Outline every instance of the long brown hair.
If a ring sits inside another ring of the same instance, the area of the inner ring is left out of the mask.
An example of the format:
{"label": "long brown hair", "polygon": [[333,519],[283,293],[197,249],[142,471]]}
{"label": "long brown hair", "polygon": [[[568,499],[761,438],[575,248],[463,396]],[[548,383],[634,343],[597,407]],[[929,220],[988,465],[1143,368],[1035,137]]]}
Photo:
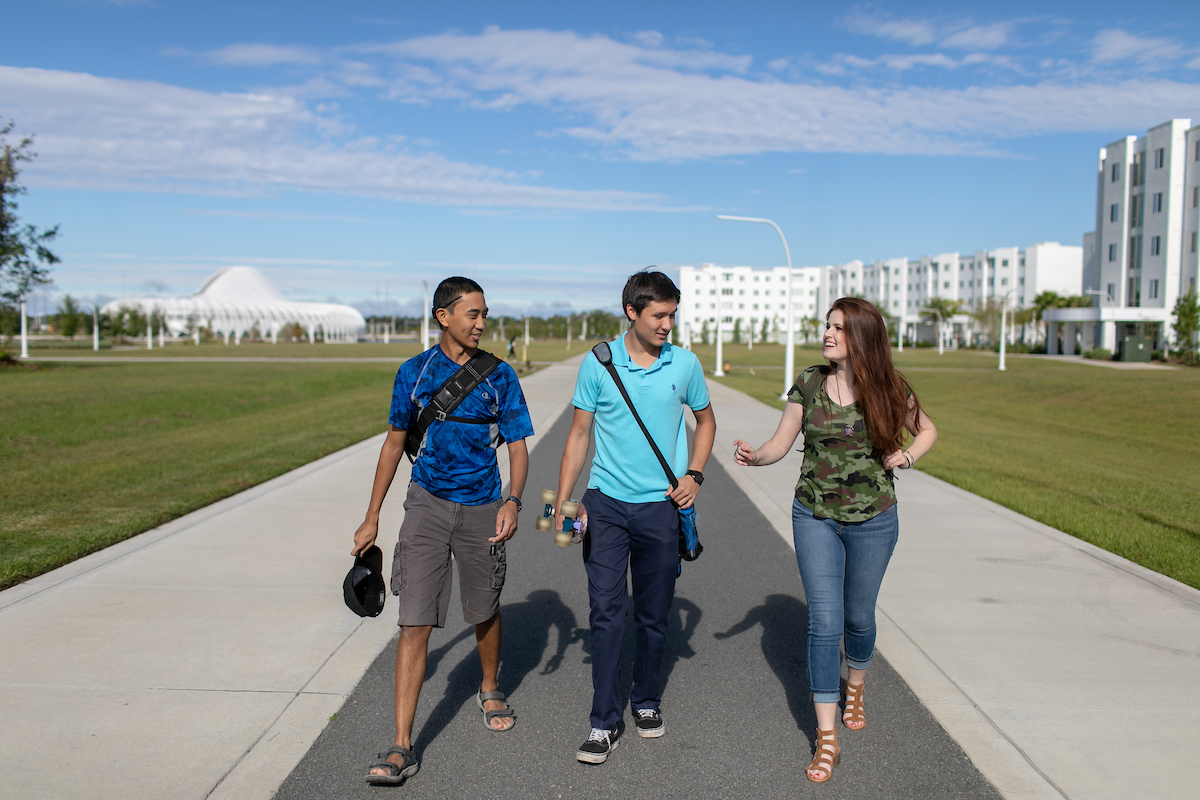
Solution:
{"label": "long brown hair", "polygon": [[918,428],[921,410],[919,400],[909,384],[894,366],[885,322],[877,308],[871,303],[861,298],[841,297],[833,303],[829,313],[836,309],[844,314],[843,326],[850,364],[857,387],[858,401],[876,457],[901,449],[906,419],[911,411],[915,416]]}

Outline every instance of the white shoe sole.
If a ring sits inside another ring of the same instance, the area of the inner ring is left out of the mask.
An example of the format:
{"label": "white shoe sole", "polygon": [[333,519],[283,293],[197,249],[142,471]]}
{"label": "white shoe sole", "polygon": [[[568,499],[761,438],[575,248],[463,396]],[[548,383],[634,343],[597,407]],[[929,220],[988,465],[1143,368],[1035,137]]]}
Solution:
{"label": "white shoe sole", "polygon": [[604,763],[611,754],[619,746],[619,740],[611,742],[608,753],[599,754],[587,752],[581,750],[577,751],[577,760],[584,763],[597,764]]}
{"label": "white shoe sole", "polygon": [[645,730],[638,728],[637,731],[640,737],[645,738],[659,738],[665,734],[665,724],[655,729]]}

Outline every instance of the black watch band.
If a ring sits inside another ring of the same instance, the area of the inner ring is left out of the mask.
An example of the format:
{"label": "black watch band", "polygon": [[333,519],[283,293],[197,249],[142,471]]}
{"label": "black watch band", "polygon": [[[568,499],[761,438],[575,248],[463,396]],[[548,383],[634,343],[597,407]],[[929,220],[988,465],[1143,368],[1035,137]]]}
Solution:
{"label": "black watch band", "polygon": [[688,470],[685,474],[692,477],[696,481],[697,485],[703,485],[704,477],[703,473],[697,470]]}
{"label": "black watch band", "polygon": [[505,502],[511,501],[515,503],[519,513],[523,507],[520,499],[513,495],[511,495],[506,498]]}

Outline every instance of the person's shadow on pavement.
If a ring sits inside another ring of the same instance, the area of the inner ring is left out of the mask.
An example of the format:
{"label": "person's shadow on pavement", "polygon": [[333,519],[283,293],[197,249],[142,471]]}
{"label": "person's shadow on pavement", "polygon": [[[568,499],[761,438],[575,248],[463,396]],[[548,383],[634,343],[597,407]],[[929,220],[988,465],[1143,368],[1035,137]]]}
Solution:
{"label": "person's shadow on pavement", "polygon": [[[549,644],[550,630],[557,630],[556,650],[540,674],[550,674],[559,668],[569,646],[580,638],[573,612],[562,601],[557,592],[543,589],[531,592],[524,602],[502,606],[502,646],[499,676],[500,690],[510,697],[516,692],[527,674],[541,663]],[[418,754],[441,733],[460,711],[464,703],[473,699],[479,690],[482,675],[477,652],[473,647],[448,675],[445,694],[431,712],[414,741],[414,748]],[[473,626],[469,626],[437,651],[431,651],[426,681],[435,669],[434,652],[439,652],[439,657],[474,632]]]}
{"label": "person's shadow on pavement", "polygon": [[743,620],[735,624],[728,631],[715,633],[714,638],[722,640],[738,635],[757,625],[762,625],[762,649],[765,658],[784,688],[789,709],[799,728],[811,738],[816,735],[816,720],[808,686],[806,656],[807,634],[807,609],[801,601],[789,595],[771,594],[761,604],[749,610]]}

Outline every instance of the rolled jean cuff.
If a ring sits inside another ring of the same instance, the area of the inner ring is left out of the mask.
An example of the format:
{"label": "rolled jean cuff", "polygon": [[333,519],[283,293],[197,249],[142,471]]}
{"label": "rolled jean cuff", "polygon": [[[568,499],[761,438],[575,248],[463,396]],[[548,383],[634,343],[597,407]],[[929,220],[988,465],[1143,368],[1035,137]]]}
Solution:
{"label": "rolled jean cuff", "polygon": [[869,667],[873,658],[873,654],[864,661],[858,661],[847,656],[846,659],[847,666],[854,669],[865,670]]}
{"label": "rolled jean cuff", "polygon": [[813,703],[839,703],[841,699],[841,694],[839,690],[838,692],[813,692]]}

